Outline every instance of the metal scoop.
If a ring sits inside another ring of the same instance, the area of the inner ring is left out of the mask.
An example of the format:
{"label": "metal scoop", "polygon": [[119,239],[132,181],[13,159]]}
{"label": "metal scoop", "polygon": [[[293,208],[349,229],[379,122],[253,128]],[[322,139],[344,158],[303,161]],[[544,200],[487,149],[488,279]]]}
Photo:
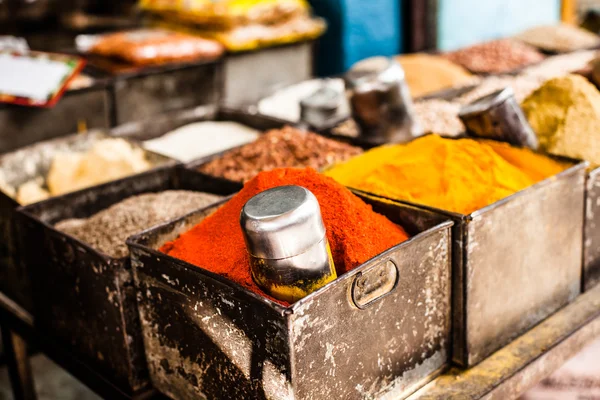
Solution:
{"label": "metal scoop", "polygon": [[343,92],[338,89],[332,84],[326,80],[322,83],[321,87],[310,95],[300,100],[300,120],[309,126],[319,129],[329,126],[332,122],[339,118],[339,111],[342,104],[345,101]]}
{"label": "metal scoop", "polygon": [[473,136],[478,137],[492,139],[509,143],[513,145],[529,147],[534,150],[538,148],[538,140],[536,135],[527,120],[521,108],[516,99],[512,88],[508,87],[503,89],[482,97],[463,107],[459,112],[459,116],[467,129],[467,133]]}
{"label": "metal scoop", "polygon": [[246,203],[242,210],[240,221],[250,259],[253,279],[264,291],[275,298],[292,303],[315,291],[336,278],[336,274],[317,199],[309,190],[299,186],[282,186],[265,191],[254,196]]}
{"label": "metal scoop", "polygon": [[360,137],[369,142],[375,144],[406,142],[422,134],[423,130],[414,115],[414,108],[411,96],[405,78],[404,71],[399,63],[387,57],[373,57],[355,64],[345,76],[346,89],[353,116],[360,129]]}

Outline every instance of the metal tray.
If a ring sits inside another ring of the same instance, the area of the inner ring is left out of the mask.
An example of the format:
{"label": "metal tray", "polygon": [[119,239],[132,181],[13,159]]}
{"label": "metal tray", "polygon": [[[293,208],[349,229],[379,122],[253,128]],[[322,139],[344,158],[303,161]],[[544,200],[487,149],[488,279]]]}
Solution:
{"label": "metal tray", "polygon": [[[289,307],[285,307],[252,292],[222,277],[159,252],[157,248],[191,228],[215,209],[204,209],[167,224],[151,229],[129,239],[146,353],[152,381],[156,388],[172,398],[322,399],[398,398],[409,394],[435,376],[448,364],[450,345],[450,222],[436,214],[409,206],[391,204],[372,199],[364,199],[373,205],[374,210],[403,225],[415,237],[386,251]],[[369,290],[387,286],[388,290],[368,296]]]}
{"label": "metal tray", "polygon": [[[221,91],[222,95],[221,102],[226,105],[232,107],[248,106],[256,103],[261,99],[271,94],[274,88],[286,86],[306,80],[312,77],[313,63],[313,40],[298,43],[271,47],[250,51],[231,54],[227,54],[223,63],[223,74]],[[249,80],[248,71],[252,71],[252,76]]]}
{"label": "metal tray", "polygon": [[88,130],[109,128],[110,124],[111,105],[110,100],[110,85],[104,82],[97,82],[90,87],[67,91],[55,106],[51,108],[36,108],[11,105],[0,105],[0,124],[2,131],[0,138],[0,153],[8,152],[40,141],[47,140],[77,132],[83,127]]}
{"label": "metal tray", "polygon": [[[100,132],[90,132],[86,134],[77,134],[38,143],[0,156],[0,179],[9,185],[15,188],[35,177],[47,175],[54,155],[59,152],[70,151],[83,151],[91,147],[94,142],[108,136]],[[0,291],[5,294],[27,310],[32,311],[31,291],[27,269],[19,263],[17,247],[17,227],[14,223],[15,211],[19,204],[0,188],[0,233],[3,237],[0,241]],[[156,165],[175,162],[165,157],[151,152],[146,152],[151,162]]]}
{"label": "metal tray", "polygon": [[129,257],[114,258],[92,248],[88,244],[55,229],[54,224],[65,219],[88,217],[133,195],[174,189],[204,191],[228,196],[236,190],[238,185],[226,187],[222,182],[207,180],[202,176],[178,167],[164,167],[141,174],[55,198],[19,209],[19,219],[21,223],[21,248],[24,255],[23,260],[32,277],[33,295],[37,326],[50,336],[67,346],[88,365],[126,392],[133,393],[144,390],[149,384]]}
{"label": "metal tray", "polygon": [[138,72],[119,75],[113,77],[114,83],[112,97],[114,105],[113,125],[119,125],[130,122],[147,120],[161,113],[193,108],[202,105],[217,104],[220,97],[220,84],[223,67],[222,61],[203,62],[171,65],[160,67],[156,67]]}
{"label": "metal tray", "polygon": [[587,175],[586,188],[585,218],[584,225],[583,274],[583,286],[586,291],[596,286],[600,281],[600,168],[596,168],[589,171]]}
{"label": "metal tray", "polygon": [[581,291],[585,178],[587,163],[554,156],[559,160],[577,163],[567,170],[468,215],[460,214],[404,201],[393,201],[402,204],[408,204],[445,215],[454,221],[452,257],[453,271],[453,362],[465,367],[471,367],[576,298]]}
{"label": "metal tray", "polygon": [[203,121],[230,121],[239,123],[261,131],[273,129],[277,129],[290,124],[289,122],[272,117],[262,115],[247,109],[236,109],[211,105],[197,107],[192,109],[163,114],[150,120],[129,123],[116,127],[111,130],[111,135],[118,136],[141,141],[153,139],[164,135],[182,126],[196,122]]}

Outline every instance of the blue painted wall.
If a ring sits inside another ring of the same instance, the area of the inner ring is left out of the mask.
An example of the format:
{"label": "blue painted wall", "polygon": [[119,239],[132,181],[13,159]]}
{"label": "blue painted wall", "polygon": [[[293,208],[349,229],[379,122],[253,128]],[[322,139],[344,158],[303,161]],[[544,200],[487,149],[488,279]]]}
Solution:
{"label": "blue painted wall", "polygon": [[532,26],[555,23],[560,20],[560,0],[438,0],[438,48],[442,50],[452,50],[486,40],[513,35]]}
{"label": "blue painted wall", "polygon": [[317,53],[317,74],[323,76],[341,73],[346,70],[355,62],[368,57],[378,55],[395,55],[402,51],[401,0],[311,0],[311,4],[316,15],[324,17],[328,22],[328,31],[320,41]]}

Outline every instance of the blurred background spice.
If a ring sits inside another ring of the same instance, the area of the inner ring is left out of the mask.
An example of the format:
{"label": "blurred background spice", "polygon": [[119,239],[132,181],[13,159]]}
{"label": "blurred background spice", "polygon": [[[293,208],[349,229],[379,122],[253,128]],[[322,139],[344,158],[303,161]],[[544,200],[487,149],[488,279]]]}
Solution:
{"label": "blurred background spice", "polygon": [[128,249],[125,242],[128,237],[143,230],[178,217],[194,210],[202,208],[218,201],[221,197],[216,195],[198,192],[179,190],[170,190],[158,193],[149,193],[130,197],[118,203],[87,218],[63,220],[55,225],[56,229],[66,233],[78,239],[110,257],[119,258],[128,256]]}
{"label": "blurred background spice", "polygon": [[272,130],[265,133],[257,140],[214,159],[199,167],[199,171],[209,175],[225,178],[234,181],[246,181],[256,176],[259,172],[284,167],[309,167],[319,170],[336,163],[344,161],[362,152],[360,148],[315,134],[287,126],[279,130]]}
{"label": "blurred background spice", "polygon": [[158,138],[143,142],[143,147],[147,149],[167,156],[180,161],[186,162],[251,142],[259,137],[259,131],[238,123],[227,121],[202,121],[183,126]]}
{"label": "blurred background spice", "polygon": [[441,56],[431,54],[419,53],[397,56],[396,58],[404,69],[406,80],[413,98],[427,95],[442,90],[474,84],[480,79],[474,76],[462,67]]}
{"label": "blurred background spice", "polygon": [[524,148],[515,148],[503,143],[490,141],[477,141],[470,139],[447,139],[434,135],[428,135],[403,145],[388,145],[375,148],[346,162],[329,169],[325,173],[344,185],[395,199],[405,200],[446,210],[466,214],[470,213],[528,187],[537,182],[564,170],[567,166]]}
{"label": "blurred background spice", "polygon": [[537,26],[524,31],[516,36],[517,39],[536,47],[546,51],[557,52],[566,52],[596,47],[600,45],[600,39],[597,35],[579,27],[568,24],[561,24],[559,25]]}
{"label": "blurred background spice", "polygon": [[500,39],[475,45],[444,54],[446,58],[464,67],[474,73],[495,73],[497,74],[510,72],[522,67],[542,61],[545,56],[532,46],[510,39]]}
{"label": "blurred background spice", "polygon": [[277,186],[296,185],[304,187],[312,192],[318,200],[338,277],[369,259],[409,238],[402,228],[390,222],[387,218],[372,211],[372,207],[366,204],[343,186],[311,169],[283,168],[261,173],[245,185],[243,189],[224,205],[193,228],[176,239],[163,245],[160,250],[165,253],[217,274],[222,275],[254,292],[268,297],[254,282],[251,276],[248,256],[239,221],[243,205],[253,196],[263,191]]}
{"label": "blurred background spice", "polygon": [[578,75],[569,75],[564,77],[549,80],[523,102],[522,107],[531,126],[538,136],[541,148],[548,153],[586,160],[595,165],[600,165],[600,93],[597,88],[583,77]]}
{"label": "blurred background spice", "polygon": [[141,148],[132,146],[128,141],[116,138],[109,138],[96,141],[89,150],[84,152],[62,152],[55,155],[52,161],[47,177],[37,177],[9,191],[15,193],[17,203],[24,205],[43,200],[50,197],[70,192],[124,177],[150,169],[153,165],[147,160],[145,152]]}

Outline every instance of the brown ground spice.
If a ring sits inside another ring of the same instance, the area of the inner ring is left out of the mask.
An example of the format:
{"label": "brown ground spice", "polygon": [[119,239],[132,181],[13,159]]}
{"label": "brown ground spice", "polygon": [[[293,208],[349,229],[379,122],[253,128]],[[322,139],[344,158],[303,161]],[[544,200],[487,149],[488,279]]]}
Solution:
{"label": "brown ground spice", "polygon": [[511,39],[502,39],[493,41],[486,42],[445,54],[445,57],[475,73],[506,73],[528,65],[542,61],[545,57],[537,49],[524,43]]}
{"label": "brown ground spice", "polygon": [[215,159],[199,167],[199,171],[209,175],[226,178],[233,181],[244,182],[249,180],[260,172],[285,167],[310,167],[317,170],[321,170],[326,167],[346,160],[363,152],[360,148],[288,126],[281,129],[267,132],[254,142],[228,152],[221,157]]}
{"label": "brown ground spice", "polygon": [[128,256],[129,252],[125,242],[128,237],[140,232],[155,225],[167,222],[194,210],[207,206],[219,200],[220,196],[199,192],[176,190],[172,190],[159,193],[148,193],[130,197],[86,219],[70,219],[62,221],[56,224],[56,229],[66,233],[86,243],[95,249],[112,257],[119,258]]}

